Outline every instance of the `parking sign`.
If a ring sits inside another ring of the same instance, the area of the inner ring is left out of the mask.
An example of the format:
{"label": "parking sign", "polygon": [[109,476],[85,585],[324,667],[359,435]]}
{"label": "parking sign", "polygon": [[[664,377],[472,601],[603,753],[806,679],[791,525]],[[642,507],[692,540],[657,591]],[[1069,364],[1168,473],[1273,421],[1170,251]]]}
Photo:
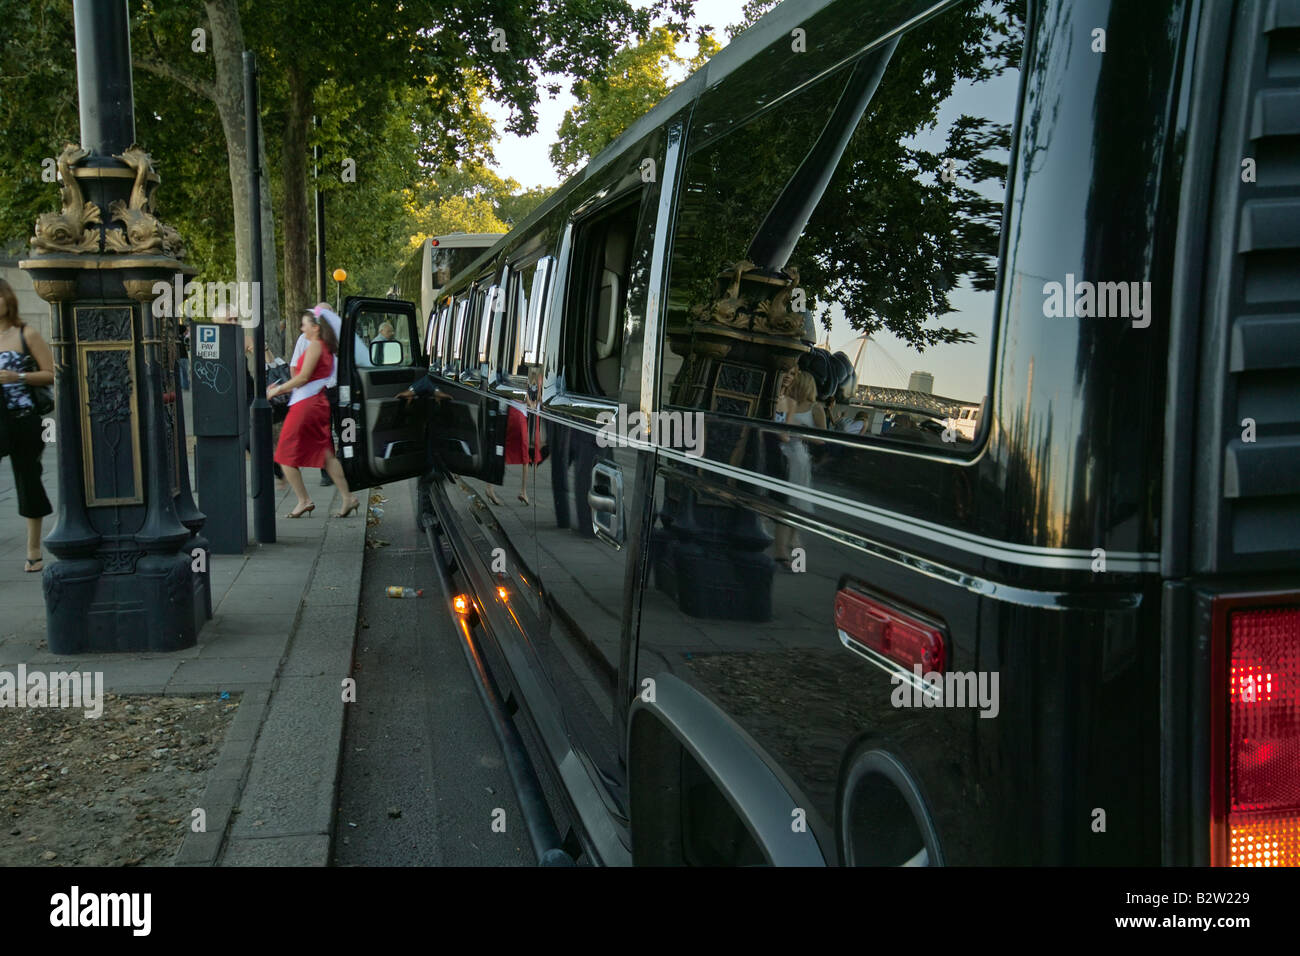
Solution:
{"label": "parking sign", "polygon": [[197,325],[198,336],[195,354],[197,358],[215,360],[219,358],[219,346],[218,327],[214,325]]}

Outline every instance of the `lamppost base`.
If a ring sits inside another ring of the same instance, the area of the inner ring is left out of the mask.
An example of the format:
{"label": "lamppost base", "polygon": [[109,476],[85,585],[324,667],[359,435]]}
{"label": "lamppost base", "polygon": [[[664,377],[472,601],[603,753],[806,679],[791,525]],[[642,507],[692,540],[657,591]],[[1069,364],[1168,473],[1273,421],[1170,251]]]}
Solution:
{"label": "lamppost base", "polygon": [[62,560],[46,568],[43,577],[46,605],[47,642],[52,653],[60,654],[132,652],[166,652],[194,646],[197,639],[195,597],[189,559],[185,554],[139,556],[133,573],[105,574],[102,562],[94,559]]}

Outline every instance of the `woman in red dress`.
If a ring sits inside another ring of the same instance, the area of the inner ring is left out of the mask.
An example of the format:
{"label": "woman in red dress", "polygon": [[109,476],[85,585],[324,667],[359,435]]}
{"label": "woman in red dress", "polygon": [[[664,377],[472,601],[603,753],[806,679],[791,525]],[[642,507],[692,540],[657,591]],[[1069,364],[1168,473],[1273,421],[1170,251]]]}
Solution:
{"label": "woman in red dress", "polygon": [[[539,372],[535,369],[529,373],[526,400],[529,413],[525,414],[512,405],[508,407],[505,449],[505,465],[521,464],[521,491],[517,498],[525,505],[530,504],[527,494],[529,465],[536,466],[541,460],[540,416],[534,413],[539,404]],[[532,435],[527,434],[531,429]]]}
{"label": "woman in red dress", "polygon": [[337,338],[330,323],[310,313],[304,313],[300,329],[308,340],[308,346],[293,371],[293,376],[288,382],[267,387],[267,398],[292,390],[288,414],[283,423],[274,459],[281,467],[298,500],[297,507],[285,517],[298,519],[316,508],[308,494],[300,472],[301,467],[321,468],[327,472],[342,495],[345,505],[334,517],[346,517],[359,508],[359,499],[349,491],[340,463],[334,453],[330,424],[330,407],[324,386],[333,368],[338,347]]}

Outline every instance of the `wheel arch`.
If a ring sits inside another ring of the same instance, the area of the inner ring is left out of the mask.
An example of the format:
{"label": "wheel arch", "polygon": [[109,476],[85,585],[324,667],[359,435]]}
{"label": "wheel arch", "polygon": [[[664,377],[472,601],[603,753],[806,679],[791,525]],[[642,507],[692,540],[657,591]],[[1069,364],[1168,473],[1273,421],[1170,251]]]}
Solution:
{"label": "wheel arch", "polygon": [[682,860],[681,755],[689,755],[723,796],[766,859],[776,866],[827,866],[827,860],[809,825],[797,830],[792,824],[802,807],[761,756],[759,746],[708,698],[672,674],[656,674],[652,701],[638,695],[631,708],[628,721],[628,783],[634,863],[658,865]]}

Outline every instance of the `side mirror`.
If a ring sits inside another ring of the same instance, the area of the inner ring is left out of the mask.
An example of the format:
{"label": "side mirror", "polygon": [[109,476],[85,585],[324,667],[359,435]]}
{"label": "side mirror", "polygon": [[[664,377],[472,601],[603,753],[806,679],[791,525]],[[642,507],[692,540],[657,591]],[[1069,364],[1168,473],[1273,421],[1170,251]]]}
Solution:
{"label": "side mirror", "polygon": [[401,342],[389,340],[373,341],[370,346],[371,363],[376,366],[386,366],[401,365],[403,358],[403,348]]}

